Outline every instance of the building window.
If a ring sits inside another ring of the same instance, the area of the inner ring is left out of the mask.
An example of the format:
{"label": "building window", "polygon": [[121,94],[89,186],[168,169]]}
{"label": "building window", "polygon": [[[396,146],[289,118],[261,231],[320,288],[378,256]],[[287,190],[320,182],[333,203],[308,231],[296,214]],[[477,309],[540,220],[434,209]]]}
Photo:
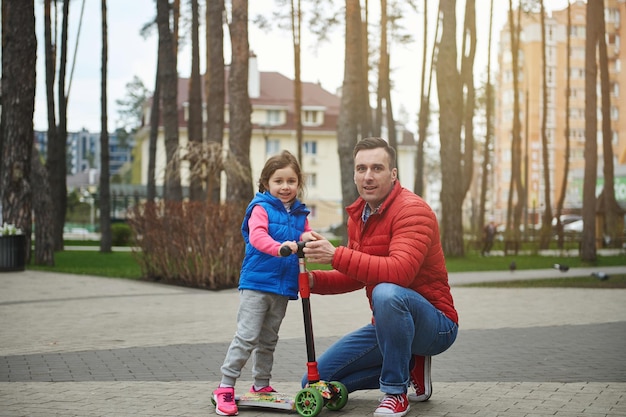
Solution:
{"label": "building window", "polygon": [[266,155],[269,156],[278,154],[280,150],[280,141],[275,139],[268,139],[266,142]]}
{"label": "building window", "polygon": [[315,141],[304,141],[303,146],[304,154],[313,156],[317,155],[317,142]]}
{"label": "building window", "polygon": [[307,110],[302,110],[302,121],[304,125],[313,126],[320,126],[323,122],[323,112],[319,110],[314,110],[311,109]]}
{"label": "building window", "polygon": [[280,124],[280,111],[278,110],[267,110],[266,113],[266,124],[269,125],[276,125]]}
{"label": "building window", "polygon": [[306,180],[306,184],[307,188],[315,188],[317,185],[317,175],[314,173],[307,173],[309,174],[305,174]]}

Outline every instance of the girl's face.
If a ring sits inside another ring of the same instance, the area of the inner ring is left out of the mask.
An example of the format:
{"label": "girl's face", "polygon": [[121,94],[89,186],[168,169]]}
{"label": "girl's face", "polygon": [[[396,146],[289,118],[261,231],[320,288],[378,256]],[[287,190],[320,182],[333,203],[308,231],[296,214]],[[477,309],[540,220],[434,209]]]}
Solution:
{"label": "girl's face", "polygon": [[288,166],[277,170],[270,176],[267,189],[268,189],[271,195],[279,199],[284,203],[288,203],[292,201],[296,198],[298,190],[298,178],[292,167]]}

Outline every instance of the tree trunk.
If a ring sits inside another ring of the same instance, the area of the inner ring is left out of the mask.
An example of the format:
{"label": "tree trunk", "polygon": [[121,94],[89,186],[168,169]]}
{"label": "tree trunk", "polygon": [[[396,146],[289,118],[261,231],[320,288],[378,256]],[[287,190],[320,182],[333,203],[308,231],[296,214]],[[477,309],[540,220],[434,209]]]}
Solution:
{"label": "tree trunk", "polygon": [[552,190],[550,178],[551,169],[550,164],[550,154],[548,148],[547,126],[548,106],[547,66],[546,45],[546,34],[545,15],[544,0],[540,0],[541,15],[542,49],[542,115],[541,128],[542,148],[543,162],[544,184],[544,201],[545,205],[543,213],[540,237],[540,249],[548,249],[552,236],[552,223],[551,192]]}
{"label": "tree trunk", "polygon": [[[202,95],[201,86],[199,40],[199,10],[198,0],[191,0],[191,12],[192,16],[191,33],[192,52],[191,61],[191,74],[189,82],[189,108],[188,131],[188,139],[191,147],[198,148],[203,144]],[[189,198],[192,201],[204,201],[204,195],[202,183],[202,179],[197,169],[191,169],[190,175]],[[193,155],[190,165],[195,167],[198,162],[198,158]]]}
{"label": "tree trunk", "polygon": [[[206,8],[206,23],[207,65],[205,86],[207,112],[206,131],[208,144],[217,145],[221,148],[224,135],[225,82],[223,42],[224,38],[223,28],[224,6],[224,0],[208,0]],[[213,164],[208,166],[207,179],[207,194],[211,203],[220,203],[220,167]]]}
{"label": "tree trunk", "polygon": [[109,161],[110,160],[109,149],[108,122],[107,103],[107,87],[108,43],[107,10],[107,0],[101,0],[102,24],[102,30],[101,81],[101,126],[100,141],[101,147],[100,164],[101,168],[99,185],[100,191],[99,190],[100,228],[101,235],[100,246],[100,252],[105,253],[110,253],[112,244],[111,217],[110,174]]}
{"label": "tree trunk", "polygon": [[596,228],[595,224],[596,206],[596,197],[595,192],[597,177],[597,96],[596,87],[597,79],[596,50],[599,34],[598,23],[603,12],[603,0],[588,0],[586,18],[585,71],[585,145],[584,152],[585,162],[583,186],[583,228],[581,246],[581,257],[583,261],[594,262],[597,256],[596,247]]}
{"label": "tree trunk", "polygon": [[35,231],[34,255],[33,260],[34,265],[55,266],[53,228],[54,223],[50,209],[52,204],[49,192],[49,183],[46,169],[41,160],[39,152],[35,145],[32,148],[31,173],[31,181],[33,192],[33,208]]}
{"label": "tree trunk", "polygon": [[380,35],[379,59],[378,66],[378,78],[376,102],[375,119],[373,129],[373,135],[378,137],[382,135],[383,115],[383,102],[386,96],[385,91],[385,83],[387,63],[386,61],[388,57],[387,50],[387,0],[381,0]]}
{"label": "tree trunk", "polygon": [[[355,201],[359,196],[353,181],[354,171],[353,150],[359,136],[359,104],[362,90],[361,86],[362,66],[363,65],[360,45],[362,45],[361,34],[362,23],[361,18],[361,9],[359,0],[346,0],[346,6],[345,11],[346,15],[344,73],[337,130],[337,140],[339,160],[341,175],[342,205],[346,206]],[[347,225],[347,214],[343,211],[343,225]],[[344,244],[348,239],[344,233],[343,238]]]}
{"label": "tree trunk", "polygon": [[148,152],[147,195],[147,202],[155,202],[157,194],[156,191],[156,153],[159,129],[161,93],[160,80],[160,66],[157,61],[157,67],[155,81],[155,86],[152,101],[150,119],[149,147]]}
{"label": "tree trunk", "polygon": [[359,102],[361,103],[360,116],[361,134],[363,138],[372,135],[372,110],[370,105],[369,94],[369,50],[368,33],[369,11],[369,0],[364,1],[363,19],[360,30],[361,32],[361,42],[362,46],[361,51],[363,64],[361,70],[362,74],[361,83],[361,90],[360,94],[363,99]]}
{"label": "tree trunk", "polygon": [[567,36],[566,41],[567,45],[566,60],[566,73],[565,106],[564,112],[565,118],[565,132],[564,136],[565,142],[564,168],[561,189],[561,193],[557,201],[556,211],[558,242],[558,249],[564,249],[564,237],[563,226],[561,222],[561,216],[567,190],[568,176],[570,157],[570,118],[569,114],[570,106],[570,88],[571,66],[571,4],[567,5]]}
{"label": "tree trunk", "polygon": [[464,32],[462,46],[461,76],[466,96],[465,97],[463,111],[463,128],[464,136],[462,178],[462,201],[467,193],[472,183],[474,163],[474,148],[473,121],[475,109],[475,93],[473,67],[476,49],[476,30],[475,7],[475,0],[467,0],[465,5]]}
{"label": "tree trunk", "polygon": [[424,46],[422,76],[422,89],[418,125],[418,139],[416,155],[415,171],[415,179],[414,190],[417,195],[424,196],[425,171],[424,166],[424,149],[427,138],[427,133],[430,117],[430,97],[433,74],[437,57],[436,53],[440,23],[441,10],[438,6],[437,19],[435,28],[434,43],[431,56],[431,64],[428,72],[429,76],[426,89],[426,93],[424,93],[424,80],[426,72],[427,27],[427,4],[428,0],[424,0]]}
{"label": "tree trunk", "polygon": [[511,177],[507,213],[507,217],[506,238],[518,242],[520,239],[520,232],[519,228],[520,224],[525,192],[521,176],[521,129],[520,110],[519,87],[519,60],[520,34],[521,26],[520,24],[521,8],[518,4],[517,19],[517,24],[514,19],[512,0],[509,0],[509,29],[511,40],[512,68],[513,76],[513,122],[511,152]]}
{"label": "tree trunk", "polygon": [[292,42],[294,50],[294,68],[295,72],[294,89],[294,108],[294,113],[296,130],[297,148],[297,158],[302,166],[303,131],[302,116],[302,92],[301,69],[301,26],[302,20],[301,1],[297,0],[297,7],[294,3],[294,0],[291,0],[291,16],[292,38]]}
{"label": "tree trunk", "polygon": [[63,250],[64,245],[63,240],[63,232],[65,221],[67,205],[67,188],[66,184],[67,170],[66,154],[67,140],[67,99],[65,89],[65,84],[67,60],[67,45],[69,14],[69,0],[63,0],[63,12],[61,36],[61,51],[59,65],[59,75],[57,91],[58,96],[59,116],[59,122],[56,133],[52,138],[48,137],[48,148],[46,164],[50,182],[50,190],[53,204],[52,207],[54,222],[54,233],[55,251]]}
{"label": "tree trunk", "polygon": [[249,51],[248,28],[248,0],[232,0],[232,21],[229,26],[232,43],[232,62],[230,71],[229,88],[230,99],[229,108],[230,119],[229,124],[230,129],[229,142],[230,151],[243,171],[244,175],[228,173],[227,200],[244,204],[252,198],[254,194],[250,162],[251,123],[250,117],[252,112],[248,89]]}
{"label": "tree trunk", "polygon": [[598,43],[599,41],[599,65],[601,85],[602,136],[603,152],[603,173],[604,179],[603,190],[601,194],[604,218],[602,234],[612,242],[616,242],[620,240],[623,234],[619,224],[618,220],[624,213],[617,202],[615,195],[614,166],[614,156],[612,142],[610,88],[609,70],[605,32],[605,28],[604,13],[602,13],[598,22],[599,28]]}
{"label": "tree trunk", "polygon": [[2,1],[2,113],[0,147],[2,151],[0,165],[0,200],[2,207],[2,221],[20,227],[26,236],[26,262],[30,259],[31,246],[32,216],[31,164],[32,155],[34,101],[35,95],[37,42],[35,30],[34,0],[8,1]]}
{"label": "tree trunk", "polygon": [[182,201],[182,191],[180,179],[180,169],[177,156],[179,149],[178,113],[177,104],[177,86],[178,76],[177,71],[176,42],[170,29],[170,13],[168,0],[157,0],[157,22],[159,34],[159,71],[163,113],[164,138],[166,155],[166,164],[164,184],[164,200],[169,201]]}
{"label": "tree trunk", "polygon": [[485,109],[486,129],[485,140],[483,152],[481,187],[478,227],[476,227],[476,233],[479,238],[482,228],[486,224],[485,220],[487,196],[490,174],[489,170],[491,153],[492,125],[493,104],[491,78],[491,49],[493,21],[493,4],[494,0],[490,0],[490,6],[488,44],[487,53],[487,78],[485,95],[486,97],[486,111]]}
{"label": "tree trunk", "polygon": [[455,1],[451,0],[442,0],[440,4],[443,15],[442,32],[439,48],[437,64],[437,83],[440,113],[440,138],[441,146],[440,150],[442,179],[441,200],[442,208],[442,243],[444,251],[448,256],[464,256],[464,251],[461,204],[463,199],[462,192],[462,182],[458,180],[462,178],[461,165],[461,131],[463,100],[461,76],[457,68],[456,21]]}

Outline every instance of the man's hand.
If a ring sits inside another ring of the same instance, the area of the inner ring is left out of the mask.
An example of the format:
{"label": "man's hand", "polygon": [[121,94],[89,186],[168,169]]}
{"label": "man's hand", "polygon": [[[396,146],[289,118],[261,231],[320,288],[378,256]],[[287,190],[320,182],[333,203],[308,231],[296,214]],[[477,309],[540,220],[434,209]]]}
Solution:
{"label": "man's hand", "polygon": [[336,248],[332,244],[332,243],[316,232],[312,232],[313,236],[318,240],[308,242],[304,248],[303,251],[308,262],[323,264],[331,264]]}

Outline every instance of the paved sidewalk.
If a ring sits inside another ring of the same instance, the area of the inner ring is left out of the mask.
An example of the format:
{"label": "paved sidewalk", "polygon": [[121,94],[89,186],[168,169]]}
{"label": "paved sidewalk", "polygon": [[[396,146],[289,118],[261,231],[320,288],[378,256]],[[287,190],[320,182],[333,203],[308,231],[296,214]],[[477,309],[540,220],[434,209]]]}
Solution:
{"label": "paved sidewalk", "polygon": [[[0,274],[0,416],[183,416],[216,415],[208,394],[219,382],[219,368],[234,331],[238,297],[235,289],[215,292],[126,280],[29,271]],[[566,273],[549,269],[540,271],[452,274],[450,279],[461,322],[459,337],[451,349],[433,359],[434,394],[429,402],[413,404],[408,416],[626,416],[626,290],[465,288],[457,284],[489,280],[530,279],[541,276],[587,276],[594,270],[572,269]],[[313,296],[311,301],[317,354],[343,334],[367,322],[371,315],[363,292],[333,296]],[[297,393],[306,360],[300,301],[290,303],[277,348],[272,384],[282,392]],[[347,406],[337,413],[325,410],[319,415],[368,416],[376,408],[379,390],[351,393]],[[256,409],[240,409],[240,416],[269,416],[294,414]],[[247,390],[252,379],[248,368],[236,387]],[[625,267],[602,269],[609,274],[626,273]]]}

